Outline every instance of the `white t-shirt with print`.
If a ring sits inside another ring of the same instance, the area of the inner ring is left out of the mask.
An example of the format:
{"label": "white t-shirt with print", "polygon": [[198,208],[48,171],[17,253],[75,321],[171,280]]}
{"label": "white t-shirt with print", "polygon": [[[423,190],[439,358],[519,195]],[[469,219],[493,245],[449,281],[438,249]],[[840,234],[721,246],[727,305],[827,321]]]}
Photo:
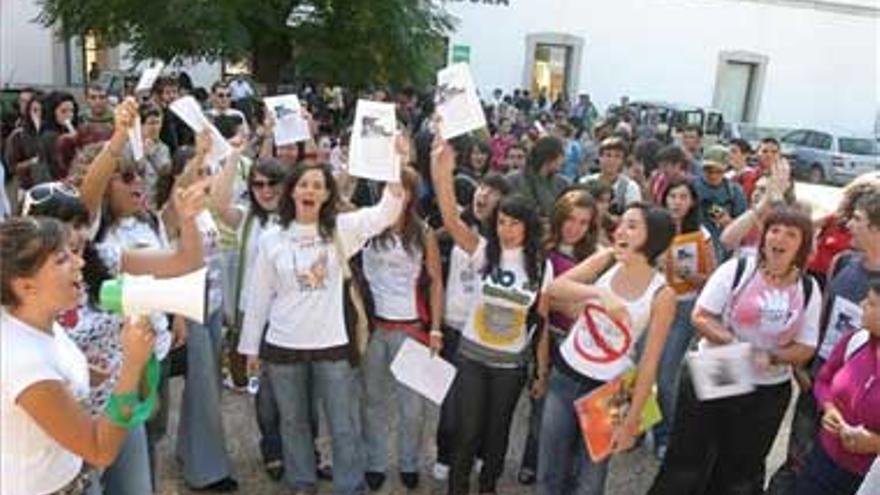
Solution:
{"label": "white t-shirt with print", "polygon": [[76,399],[85,402],[89,392],[89,376],[86,358],[57,323],[53,327],[53,336],[37,330],[2,310],[0,317],[0,349],[2,369],[2,384],[0,390],[0,480],[3,495],[30,495],[50,493],[63,487],[76,477],[82,466],[82,459],[66,449],[45,433],[17,402],[21,394],[37,383],[47,381],[58,381],[65,384]]}
{"label": "white t-shirt with print", "polygon": [[479,282],[477,294],[471,298],[471,306],[462,336],[473,343],[492,351],[518,355],[525,349],[529,342],[527,323],[528,312],[540,292],[546,289],[552,280],[553,272],[550,263],[546,261],[540,286],[536,287],[531,286],[524,264],[524,253],[522,248],[503,249],[499,265],[494,271],[484,276],[481,271],[486,261],[486,240],[481,238],[477,248],[471,256],[471,260],[479,270]]}
{"label": "white t-shirt with print", "polygon": [[375,315],[380,318],[395,321],[410,321],[418,318],[417,295],[419,277],[422,269],[422,250],[417,241],[409,253],[404,249],[400,236],[395,234],[382,246],[375,239],[366,246],[362,253],[363,270],[373,298]]}
{"label": "white t-shirt with print", "polygon": [[268,229],[260,238],[258,252],[253,271],[254,283],[251,288],[238,348],[243,355],[258,355],[264,326],[268,322],[265,339],[271,345],[288,349],[316,350],[337,347],[348,343],[344,317],[342,263],[359,251],[370,238],[378,234],[395,221],[402,206],[402,200],[394,196],[386,189],[378,205],[337,216],[335,234],[345,259],[340,259],[334,240],[321,238],[316,224],[304,225],[294,221],[286,229],[279,226]]}
{"label": "white t-shirt with print", "polygon": [[[592,322],[588,322],[583,313],[579,315],[575,323],[560,348],[561,356],[572,369],[585,376],[602,381],[612,380],[634,366],[636,344],[649,325],[654,300],[657,293],[666,283],[665,275],[655,272],[644,292],[637,299],[627,299],[619,296],[627,311],[630,321],[630,328],[616,324],[612,319],[599,312],[591,312]],[[613,291],[611,283],[622,265],[616,263],[594,283],[596,287]]]}
{"label": "white t-shirt with print", "polygon": [[[815,280],[810,281],[813,285],[810,299],[805,306],[801,280],[785,288],[777,288],[767,284],[760,270],[755,269],[755,257],[750,257],[735,292],[733,286],[738,261],[736,257],[721,265],[708,280],[696,302],[697,306],[713,314],[721,316],[738,341],[748,342],[759,349],[773,351],[794,342],[814,348],[818,345],[821,292]],[[791,367],[786,364],[778,364],[763,372],[755,372],[754,383],[761,385],[772,385],[784,383],[791,378]],[[701,348],[710,345],[705,339],[700,342]]]}

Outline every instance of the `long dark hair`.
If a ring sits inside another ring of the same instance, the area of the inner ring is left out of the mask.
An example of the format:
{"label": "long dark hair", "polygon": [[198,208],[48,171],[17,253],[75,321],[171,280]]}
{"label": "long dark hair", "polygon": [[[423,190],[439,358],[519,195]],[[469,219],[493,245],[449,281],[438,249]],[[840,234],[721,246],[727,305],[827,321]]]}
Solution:
{"label": "long dark hair", "polygon": [[486,263],[483,269],[483,275],[487,276],[500,266],[502,249],[497,232],[498,217],[502,214],[514,218],[524,224],[525,230],[523,249],[525,258],[524,263],[524,268],[528,276],[530,285],[534,287],[540,285],[543,265],[545,258],[542,244],[543,234],[543,227],[537,212],[537,208],[531,200],[519,194],[512,194],[502,198],[492,216],[491,227],[488,232],[486,251]]}
{"label": "long dark hair", "polygon": [[681,221],[681,234],[694,232],[700,229],[701,222],[700,201],[695,186],[690,180],[679,178],[671,181],[664,191],[662,197],[661,206],[667,208],[667,200],[670,193],[673,189],[680,187],[686,187],[692,199],[692,206]]}
{"label": "long dark hair", "polygon": [[663,208],[644,202],[635,202],[629,204],[624,211],[625,212],[631,209],[637,209],[641,211],[643,216],[646,228],[647,236],[644,243],[638,247],[638,251],[645,256],[649,264],[654,265],[658,256],[668,249],[675,235],[675,223],[669,211]]}
{"label": "long dark hair", "polygon": [[250,203],[251,212],[256,216],[261,226],[265,226],[271,212],[264,209],[259,203],[253,191],[252,183],[255,178],[256,174],[262,175],[270,181],[274,181],[284,184],[287,174],[287,167],[275,158],[259,159],[249,170],[247,192]]}
{"label": "long dark hair", "polygon": [[61,91],[53,91],[47,95],[43,100],[42,115],[42,122],[40,132],[53,131],[62,134],[66,133],[67,129],[60,123],[56,122],[55,117],[55,112],[58,107],[65,102],[71,102],[73,106],[73,116],[70,124],[75,128],[79,125],[78,105],[73,95],[69,93]]}
{"label": "long dark hair", "polygon": [[319,234],[325,240],[330,240],[334,234],[339,195],[337,185],[328,164],[313,164],[299,163],[287,181],[280,201],[279,208],[280,223],[283,228],[288,228],[296,217],[296,206],[292,196],[293,191],[297,184],[307,172],[314,170],[320,171],[324,178],[325,186],[328,191],[328,199],[320,206],[318,225]]}
{"label": "long dark hair", "polygon": [[[420,177],[417,171],[411,167],[405,165],[401,170],[401,183],[409,195],[409,200],[401,213],[404,217],[401,239],[404,250],[411,256],[417,248],[424,251],[424,233],[427,226],[418,213],[418,200],[417,196],[420,184]],[[374,246],[381,250],[387,249],[391,246],[394,228],[393,224],[373,239]]]}

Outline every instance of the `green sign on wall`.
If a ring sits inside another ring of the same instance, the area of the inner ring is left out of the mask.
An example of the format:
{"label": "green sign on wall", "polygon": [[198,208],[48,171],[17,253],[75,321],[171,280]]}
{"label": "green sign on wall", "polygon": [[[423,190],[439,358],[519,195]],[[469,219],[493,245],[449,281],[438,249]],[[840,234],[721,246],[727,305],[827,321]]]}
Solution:
{"label": "green sign on wall", "polygon": [[466,45],[453,45],[452,50],[452,63],[456,63],[461,62],[470,63],[470,46]]}

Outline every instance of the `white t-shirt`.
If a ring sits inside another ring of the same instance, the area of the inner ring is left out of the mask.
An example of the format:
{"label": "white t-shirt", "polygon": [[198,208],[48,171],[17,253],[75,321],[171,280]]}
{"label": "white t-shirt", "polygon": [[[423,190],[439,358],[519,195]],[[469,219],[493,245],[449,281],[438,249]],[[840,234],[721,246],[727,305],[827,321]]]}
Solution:
{"label": "white t-shirt", "polygon": [[[255,263],[259,249],[259,240],[263,233],[269,229],[278,225],[278,216],[275,214],[270,214],[265,225],[262,225],[258,217],[254,216],[250,221],[249,232],[244,232],[248,222],[250,213],[248,208],[244,208],[242,211],[243,216],[237,232],[237,240],[239,244],[246,243],[242,247],[241,256],[238,263],[243,263],[241,281],[242,286],[239,290],[239,299],[237,309],[243,312],[246,310],[249,298],[250,288],[253,283],[253,275]],[[237,272],[233,275],[238,277]]]}
{"label": "white t-shirt", "polygon": [[413,253],[408,253],[403,247],[400,237],[395,234],[384,246],[380,246],[375,239],[366,246],[362,254],[363,270],[373,298],[375,315],[379,318],[396,321],[409,321],[418,319],[417,294],[419,277],[422,269],[423,253],[417,242],[411,249]]}
{"label": "white t-shirt", "polygon": [[[720,266],[708,280],[696,302],[697,306],[713,314],[722,316],[726,326],[733,332],[737,340],[748,342],[759,349],[772,351],[794,342],[815,348],[818,342],[821,301],[821,292],[815,280],[810,280],[813,285],[810,300],[804,306],[804,292],[800,280],[786,288],[779,288],[768,285],[760,271],[755,268],[755,258],[750,257],[737,288],[733,288],[737,264],[737,258],[729,260]],[[787,382],[791,376],[791,367],[785,363],[771,367],[763,373],[756,373],[754,383],[761,385],[773,385]],[[710,345],[705,339],[699,343],[703,347]]]}
{"label": "white t-shirt", "polygon": [[444,323],[448,326],[459,330],[463,329],[479,286],[481,265],[477,264],[477,260],[455,244],[451,250],[447,282],[444,301]]}
{"label": "white t-shirt", "polygon": [[[631,300],[620,297],[628,312],[631,324],[630,328],[616,325],[610,318],[603,317],[598,311],[591,313],[593,320],[590,326],[583,313],[579,315],[574,325],[560,348],[561,356],[572,369],[585,376],[602,381],[612,380],[635,365],[634,355],[637,342],[648,327],[655,295],[667,283],[662,273],[656,272],[645,290],[638,298]],[[595,287],[611,290],[611,283],[622,265],[616,263],[594,283]]]}
{"label": "white t-shirt", "polygon": [[44,432],[32,418],[16,402],[22,393],[35,384],[45,381],[59,381],[64,383],[78,400],[86,401],[89,391],[89,376],[86,358],[57,323],[53,328],[54,336],[35,329],[4,311],[0,315],[0,352],[2,356],[2,386],[0,390],[0,467],[0,492],[4,495],[34,495],[50,493],[63,487],[76,477],[82,466],[82,459],[64,448]]}
{"label": "white t-shirt", "polygon": [[345,259],[340,259],[335,243],[320,236],[316,224],[306,225],[292,222],[288,228],[272,227],[261,236],[257,256],[253,270],[253,280],[238,348],[243,355],[258,355],[264,326],[268,322],[266,341],[273,346],[289,349],[317,350],[341,346],[348,342],[344,318],[342,263],[359,251],[368,239],[378,234],[395,221],[402,207],[402,201],[386,189],[381,200],[377,205],[337,216],[335,231]]}
{"label": "white t-shirt", "polygon": [[[528,312],[540,292],[546,289],[553,277],[552,265],[546,261],[540,286],[535,287],[530,284],[528,275],[524,267],[524,253],[522,248],[502,250],[499,267],[491,273],[484,276],[480,273],[478,292],[470,299],[471,307],[462,335],[468,341],[492,352],[519,355],[527,347],[529,340],[527,324]],[[480,271],[486,262],[486,240],[482,237],[471,258]]]}

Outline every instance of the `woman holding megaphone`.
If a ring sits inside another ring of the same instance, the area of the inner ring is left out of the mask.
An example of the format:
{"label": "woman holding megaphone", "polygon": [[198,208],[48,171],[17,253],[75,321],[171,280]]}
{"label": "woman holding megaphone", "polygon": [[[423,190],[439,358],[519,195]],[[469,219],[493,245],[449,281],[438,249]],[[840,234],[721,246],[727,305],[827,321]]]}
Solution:
{"label": "woman holding megaphone", "polygon": [[0,462],[3,494],[34,495],[59,492],[80,494],[90,482],[83,462],[96,466],[107,466],[113,462],[134,423],[141,401],[138,385],[145,365],[151,355],[155,336],[146,324],[139,321],[126,323],[121,334],[122,366],[104,414],[94,417],[83,404],[89,393],[89,370],[85,355],[80,351],[57,322],[58,315],[79,303],[82,285],[82,258],[70,249],[67,228],[55,219],[13,218],[0,225],[0,257],[3,261],[0,277],[1,328],[0,333],[3,371],[0,398]]}

